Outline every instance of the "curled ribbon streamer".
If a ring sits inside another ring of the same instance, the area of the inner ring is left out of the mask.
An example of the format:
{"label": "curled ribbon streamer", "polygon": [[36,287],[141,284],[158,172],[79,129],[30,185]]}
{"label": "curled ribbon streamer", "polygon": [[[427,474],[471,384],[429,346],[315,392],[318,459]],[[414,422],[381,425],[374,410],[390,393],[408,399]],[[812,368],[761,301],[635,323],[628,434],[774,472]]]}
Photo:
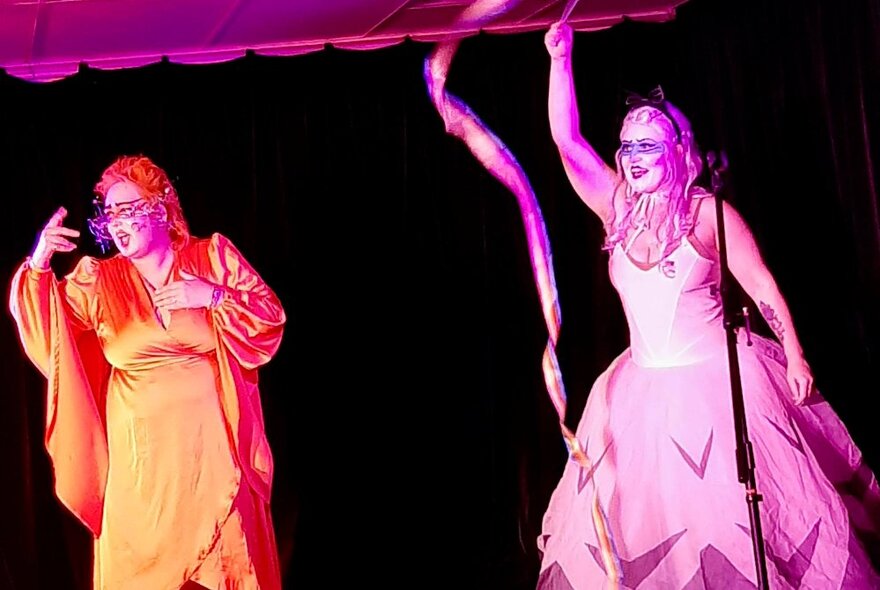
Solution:
{"label": "curled ribbon streamer", "polygon": [[454,40],[440,43],[426,60],[424,74],[430,97],[444,122],[446,131],[464,141],[470,150],[486,169],[511,191],[517,199],[526,232],[533,272],[549,336],[549,340],[544,354],[543,371],[549,394],[558,414],[560,427],[571,458],[583,466],[589,466],[589,462],[577,439],[564,423],[567,400],[555,350],[561,324],[561,315],[553,270],[549,241],[539,205],[527,177],[511,152],[463,101],[445,90],[445,81],[459,41]]}
{"label": "curled ribbon streamer", "polygon": [[[452,60],[460,44],[460,39],[451,39],[439,43],[425,61],[423,74],[431,100],[443,120],[446,132],[462,140],[482,165],[516,196],[525,229],[533,273],[549,337],[542,359],[542,369],[548,393],[558,415],[560,429],[571,459],[583,468],[589,469],[591,465],[577,438],[564,423],[567,404],[567,398],[556,354],[556,346],[561,325],[561,317],[550,246],[543,217],[535,195],[526,175],[512,153],[504,144],[461,99],[446,91],[445,84]],[[612,589],[616,589],[621,578],[620,564],[615,554],[607,522],[596,493],[593,500],[592,518],[600,546],[606,573]],[[511,8],[517,0],[478,0],[464,11],[455,29],[481,24]],[[569,2],[570,10],[576,4],[575,0]]]}

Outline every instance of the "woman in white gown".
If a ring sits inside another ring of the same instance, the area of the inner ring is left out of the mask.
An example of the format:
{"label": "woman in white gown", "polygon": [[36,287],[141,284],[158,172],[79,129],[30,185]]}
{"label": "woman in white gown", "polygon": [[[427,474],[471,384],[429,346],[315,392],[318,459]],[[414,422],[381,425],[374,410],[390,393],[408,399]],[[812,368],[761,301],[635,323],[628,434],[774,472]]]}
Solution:
{"label": "woman in white gown", "polygon": [[[643,100],[629,111],[622,126],[615,170],[604,162],[581,135],[571,69],[572,31],[566,24],[556,24],[545,37],[551,60],[549,111],[552,132],[573,188],[605,225],[611,279],[622,300],[630,332],[630,345],[595,382],[576,433],[590,463],[587,467],[569,461],[548,506],[538,544],[543,554],[539,590],[623,588],[701,590],[756,587],[755,563],[744,486],[738,481],[726,341],[719,290],[717,223],[714,196],[693,184],[703,166],[688,120],[661,96]],[[747,422],[754,453],[770,588],[827,590],[880,588],[877,572],[880,495],[876,480],[833,409],[814,391],[812,374],[801,350],[788,307],[763,262],[751,232],[733,207],[723,205],[730,271],[758,306],[779,342],[752,335],[753,347],[738,346]]]}

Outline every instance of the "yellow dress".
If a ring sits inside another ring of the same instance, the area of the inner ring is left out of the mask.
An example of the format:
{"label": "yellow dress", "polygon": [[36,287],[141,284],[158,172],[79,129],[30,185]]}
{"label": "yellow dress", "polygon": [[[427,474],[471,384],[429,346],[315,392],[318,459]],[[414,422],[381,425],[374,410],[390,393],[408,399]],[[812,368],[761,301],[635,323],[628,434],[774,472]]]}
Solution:
{"label": "yellow dress", "polygon": [[171,279],[179,280],[181,269],[225,288],[217,308],[174,310],[164,322],[154,309],[149,288],[129,261],[120,255],[103,261],[85,256],[63,282],[57,282],[52,274],[36,272],[23,265],[14,278],[10,304],[27,354],[49,379],[46,443],[55,469],[57,495],[94,533],[94,589],[175,590],[190,579],[212,589],[280,590],[280,577],[269,505],[273,461],[265,436],[257,386],[257,368],[272,357],[280,343],[285,317],[278,299],[228,240],[217,233],[211,239],[193,240],[177,253]]}

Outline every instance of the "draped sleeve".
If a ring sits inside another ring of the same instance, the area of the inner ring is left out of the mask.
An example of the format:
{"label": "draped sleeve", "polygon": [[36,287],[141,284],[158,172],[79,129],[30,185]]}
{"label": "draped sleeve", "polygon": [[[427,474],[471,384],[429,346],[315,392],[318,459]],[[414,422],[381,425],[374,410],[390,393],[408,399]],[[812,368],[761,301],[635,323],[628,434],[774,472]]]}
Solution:
{"label": "draped sleeve", "polygon": [[286,319],[284,311],[278,298],[230,241],[219,233],[215,233],[210,240],[208,255],[212,268],[212,272],[224,292],[219,303],[212,311],[214,322],[225,347],[245,369],[253,369],[268,362],[279,348]]}
{"label": "draped sleeve", "polygon": [[20,341],[27,356],[47,380],[45,442],[54,470],[56,496],[97,536],[100,532],[107,468],[107,447],[104,423],[104,399],[109,366],[104,359],[94,329],[96,291],[99,263],[93,258],[83,257],[72,272],[60,282],[52,272],[33,270],[26,261],[19,267],[12,280],[9,301],[10,312],[16,324]]}
{"label": "draped sleeve", "polygon": [[253,490],[266,502],[270,500],[274,466],[273,458],[266,435],[258,382],[258,368],[268,362],[280,347],[286,315],[278,298],[228,238],[216,232],[210,239],[193,240],[181,253],[181,269],[213,283],[224,290],[219,304],[210,310],[213,321],[222,389],[221,402],[241,468]]}

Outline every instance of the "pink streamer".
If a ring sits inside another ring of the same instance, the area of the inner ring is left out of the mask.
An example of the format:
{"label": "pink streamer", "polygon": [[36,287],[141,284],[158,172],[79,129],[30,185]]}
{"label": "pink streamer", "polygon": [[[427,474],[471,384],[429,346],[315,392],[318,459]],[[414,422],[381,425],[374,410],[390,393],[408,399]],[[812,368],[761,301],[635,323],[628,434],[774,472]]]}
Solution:
{"label": "pink streamer", "polygon": [[[429,95],[444,122],[446,131],[462,140],[486,169],[512,192],[517,200],[526,232],[532,270],[549,336],[543,357],[542,369],[549,396],[558,414],[559,426],[571,459],[584,468],[589,469],[591,464],[576,437],[565,425],[567,398],[555,350],[561,325],[561,316],[552,262],[552,255],[544,221],[537,199],[525,173],[513,155],[501,141],[462,100],[446,91],[445,84],[452,60],[460,43],[458,39],[440,43],[426,60],[423,72]],[[610,590],[618,590],[621,579],[621,569],[607,521],[596,493],[593,498],[592,519],[599,541]],[[500,0],[479,0],[463,12],[462,19],[478,25],[510,8],[515,2]],[[566,19],[578,0],[570,0],[566,8]]]}
{"label": "pink streamer", "polygon": [[[459,39],[439,43],[425,63],[424,75],[430,97],[444,122],[446,131],[462,140],[487,170],[513,193],[517,200],[526,232],[532,269],[549,335],[543,358],[542,368],[547,390],[558,415],[560,428],[571,458],[585,467],[589,463],[577,439],[564,423],[567,403],[567,398],[555,350],[561,325],[561,316],[552,262],[552,255],[543,217],[533,190],[522,168],[509,150],[462,100],[446,91],[445,84],[452,60],[459,45]],[[477,2],[466,10],[463,18],[479,22],[499,13],[505,2]]]}

